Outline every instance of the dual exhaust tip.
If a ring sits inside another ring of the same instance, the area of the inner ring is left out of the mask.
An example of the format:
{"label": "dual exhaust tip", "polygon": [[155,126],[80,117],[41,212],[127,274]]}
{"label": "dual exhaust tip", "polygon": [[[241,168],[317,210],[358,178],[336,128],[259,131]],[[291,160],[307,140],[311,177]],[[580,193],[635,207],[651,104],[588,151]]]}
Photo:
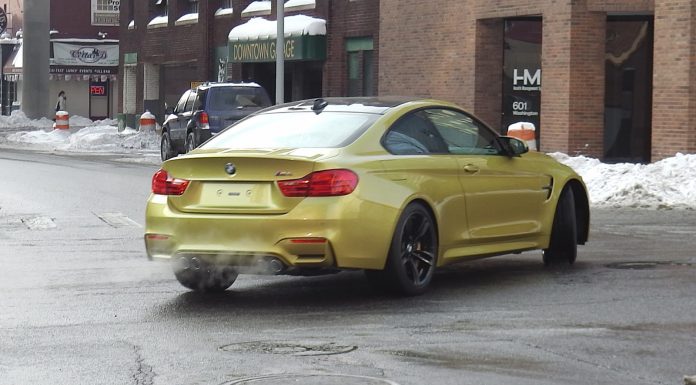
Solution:
{"label": "dual exhaust tip", "polygon": [[[255,258],[252,264],[237,265],[233,264],[228,264],[222,265],[219,267],[228,267],[232,268],[239,273],[266,275],[278,275],[283,273],[288,268],[278,257],[262,257],[260,258]],[[184,270],[191,270],[195,271],[203,269],[208,269],[214,265],[196,256],[192,256],[180,256],[177,261],[177,269]]]}

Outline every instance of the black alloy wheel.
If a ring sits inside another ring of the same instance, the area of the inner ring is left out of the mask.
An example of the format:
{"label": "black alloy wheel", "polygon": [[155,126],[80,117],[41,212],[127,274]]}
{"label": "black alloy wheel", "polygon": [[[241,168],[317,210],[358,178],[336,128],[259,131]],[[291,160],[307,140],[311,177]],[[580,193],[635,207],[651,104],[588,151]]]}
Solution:
{"label": "black alloy wheel", "polygon": [[406,207],[397,223],[384,271],[365,270],[368,280],[374,285],[402,295],[418,295],[425,292],[432,279],[437,264],[438,246],[438,239],[436,225],[430,213],[422,204],[415,203]]}
{"label": "black alloy wheel", "polygon": [[549,247],[543,251],[543,263],[548,266],[554,265],[555,266],[570,265],[575,262],[577,255],[577,226],[574,195],[571,188],[566,187],[562,192],[558,202],[551,231],[551,235]]}

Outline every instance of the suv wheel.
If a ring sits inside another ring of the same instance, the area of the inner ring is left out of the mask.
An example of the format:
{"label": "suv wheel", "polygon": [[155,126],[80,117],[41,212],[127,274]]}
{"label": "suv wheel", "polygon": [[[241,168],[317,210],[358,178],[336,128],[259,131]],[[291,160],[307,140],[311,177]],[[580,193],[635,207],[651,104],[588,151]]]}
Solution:
{"label": "suv wheel", "polygon": [[187,134],[187,135],[185,143],[185,149],[187,153],[193,151],[198,145],[196,141],[195,135],[196,134],[192,131]]}
{"label": "suv wheel", "polygon": [[161,142],[160,146],[161,156],[162,161],[165,161],[174,157],[175,156],[174,149],[172,148],[170,136],[168,131],[164,131],[162,134]]}

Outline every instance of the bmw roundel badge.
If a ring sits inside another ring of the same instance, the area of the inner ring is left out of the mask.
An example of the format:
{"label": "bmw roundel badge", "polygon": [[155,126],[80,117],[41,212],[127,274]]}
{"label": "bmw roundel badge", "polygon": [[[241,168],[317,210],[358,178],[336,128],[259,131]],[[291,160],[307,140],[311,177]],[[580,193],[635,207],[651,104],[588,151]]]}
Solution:
{"label": "bmw roundel badge", "polygon": [[230,175],[234,175],[236,172],[236,167],[235,165],[231,163],[227,163],[225,166],[225,172]]}

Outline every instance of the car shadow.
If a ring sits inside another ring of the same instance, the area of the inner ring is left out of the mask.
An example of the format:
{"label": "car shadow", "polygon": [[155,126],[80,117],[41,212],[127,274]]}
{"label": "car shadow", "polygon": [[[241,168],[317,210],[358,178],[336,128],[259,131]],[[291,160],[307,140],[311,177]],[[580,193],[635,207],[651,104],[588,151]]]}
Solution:
{"label": "car shadow", "polygon": [[231,288],[221,293],[202,293],[187,291],[160,305],[156,313],[163,317],[178,317],[190,315],[202,315],[232,317],[245,315],[283,314],[289,316],[293,314],[304,315],[317,312],[329,314],[402,312],[406,309],[433,310],[440,308],[443,302],[476,303],[513,294],[526,289],[533,290],[540,285],[547,285],[552,292],[554,286],[574,284],[590,275],[593,265],[587,262],[579,262],[571,267],[550,268],[543,265],[539,258],[507,256],[446,266],[438,269],[429,289],[424,295],[412,297],[404,297],[378,291],[370,286],[361,271],[348,271],[326,276],[306,277],[291,277],[241,276]]}

